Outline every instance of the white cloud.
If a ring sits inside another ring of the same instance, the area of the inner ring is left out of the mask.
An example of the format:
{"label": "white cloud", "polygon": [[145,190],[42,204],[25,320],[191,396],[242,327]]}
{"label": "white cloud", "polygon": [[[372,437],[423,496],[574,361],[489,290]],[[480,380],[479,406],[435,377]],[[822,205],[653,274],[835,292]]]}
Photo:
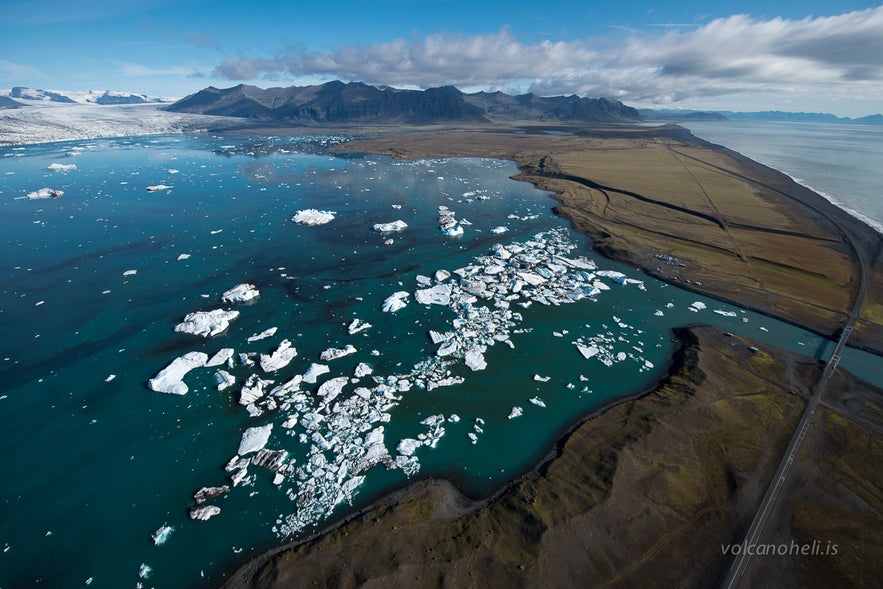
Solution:
{"label": "white cloud", "polygon": [[43,78],[47,77],[43,73],[36,69],[31,67],[11,62],[4,60],[0,60],[0,76],[10,78]]}
{"label": "white cloud", "polygon": [[487,35],[464,36],[432,35],[412,42],[403,39],[368,45],[347,45],[333,51],[288,50],[275,57],[229,59],[215,68],[212,76],[229,80],[294,79],[306,76],[325,76],[370,83],[426,87],[449,84],[465,87],[517,86],[525,79],[532,80],[530,90],[539,94],[573,94],[614,97],[628,103],[665,104],[691,99],[757,93],[820,95],[835,100],[879,100],[883,93],[883,6],[834,16],[791,20],[783,19],[759,20],[743,14],[717,19],[701,27],[669,29],[653,34],[629,35],[600,44],[598,40],[522,43],[507,29]]}

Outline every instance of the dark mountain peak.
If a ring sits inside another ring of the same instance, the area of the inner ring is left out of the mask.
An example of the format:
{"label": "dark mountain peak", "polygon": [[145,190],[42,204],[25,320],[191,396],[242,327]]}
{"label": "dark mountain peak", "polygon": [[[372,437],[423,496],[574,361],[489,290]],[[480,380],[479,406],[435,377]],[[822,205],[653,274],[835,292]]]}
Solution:
{"label": "dark mountain peak", "polygon": [[453,86],[447,85],[421,90],[407,90],[373,86],[360,82],[346,83],[336,80],[313,86],[263,89],[243,84],[223,90],[210,87],[184,98],[168,107],[170,111],[252,118],[304,125],[378,123],[432,124],[436,123],[513,121],[584,122],[635,121],[642,119],[637,111],[615,100],[584,98],[577,96],[541,97],[531,94],[512,96],[499,91],[465,94]]}

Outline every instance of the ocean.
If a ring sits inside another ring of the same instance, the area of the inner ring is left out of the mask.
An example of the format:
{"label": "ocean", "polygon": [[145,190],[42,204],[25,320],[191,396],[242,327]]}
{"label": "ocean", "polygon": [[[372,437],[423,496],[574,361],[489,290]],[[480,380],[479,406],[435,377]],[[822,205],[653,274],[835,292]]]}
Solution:
{"label": "ocean", "polygon": [[[284,540],[310,533],[421,476],[448,477],[472,497],[483,497],[534,465],[577,418],[613,400],[649,388],[665,373],[674,345],[671,328],[701,322],[813,356],[830,353],[831,343],[793,326],[664,284],[630,267],[593,256],[586,240],[553,214],[549,194],[509,178],[518,172],[511,162],[483,159],[396,160],[363,154],[335,155],[327,150],[346,137],[262,137],[201,134],[78,141],[0,148],[0,281],[0,405],[4,482],[0,490],[0,586],[215,587],[235,567]],[[500,259],[520,255],[537,269],[506,285],[509,296],[488,300],[451,290],[444,271],[486,277],[487,286],[500,288]],[[199,367],[185,375],[185,395],[155,392],[147,384],[177,358],[194,351],[212,355],[232,347],[231,366]],[[210,338],[174,331],[189,313],[217,309],[238,311],[227,329]],[[235,464],[244,437],[275,452],[282,469]],[[883,383],[879,358],[847,349],[841,365],[878,384]],[[197,489],[228,484],[231,490],[207,502],[221,511],[206,522],[189,519]],[[261,295],[245,303],[222,303],[222,293],[243,282],[256,286]],[[302,225],[291,220],[297,212],[312,209],[334,213],[326,225]],[[273,372],[261,369],[260,355],[282,357],[286,340],[298,353]],[[468,343],[481,356],[436,355],[451,340]],[[456,219],[461,236],[440,232],[440,206]],[[26,194],[44,187],[64,191],[58,199],[26,199]],[[407,292],[403,309],[383,312],[383,302],[398,292]],[[240,403],[244,384],[261,390],[250,408]],[[236,378],[233,387],[218,391],[218,368]],[[313,363],[329,369],[314,382],[302,381]],[[404,221],[401,232],[376,231],[374,224]],[[348,351],[336,359],[326,355],[332,349]],[[252,338],[273,327],[270,337]]]}

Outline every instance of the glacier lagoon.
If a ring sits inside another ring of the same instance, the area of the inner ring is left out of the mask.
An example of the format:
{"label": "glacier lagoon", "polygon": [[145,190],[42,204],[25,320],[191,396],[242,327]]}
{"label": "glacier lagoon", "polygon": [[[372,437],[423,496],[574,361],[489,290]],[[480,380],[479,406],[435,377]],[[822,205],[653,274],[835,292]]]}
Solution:
{"label": "glacier lagoon", "polygon": [[[292,515],[306,534],[420,476],[447,476],[471,496],[484,496],[535,464],[578,417],[617,398],[651,387],[664,373],[674,346],[670,328],[691,323],[711,323],[733,332],[820,357],[831,349],[826,341],[792,326],[675,288],[590,253],[587,241],[552,214],[549,195],[509,178],[518,171],[510,162],[476,159],[397,161],[365,154],[331,155],[327,149],[346,138],[171,135],[0,148],[0,201],[4,241],[0,265],[0,371],[5,481],[0,498],[0,583],[57,585],[194,587],[216,585],[231,569],[289,536]],[[611,289],[572,304],[510,307],[521,315],[509,331],[513,349],[501,341],[485,350],[486,369],[473,371],[461,361],[449,369],[464,382],[427,390],[416,386],[392,393],[397,399],[384,412],[382,444],[392,460],[407,453],[399,442],[433,434],[434,448],[421,443],[400,467],[370,466],[335,508],[297,500],[314,441],[304,424],[285,427],[286,411],[267,411],[253,418],[239,402],[241,387],[252,373],[281,385],[319,362],[330,372],[299,388],[311,403],[324,382],[352,375],[361,362],[374,372],[346,385],[341,400],[359,386],[374,388],[374,376],[407,375],[439,350],[427,333],[451,331],[456,317],[449,306],[418,304],[413,295],[439,270],[455,271],[491,254],[492,246],[528,243],[556,230],[575,248],[565,255],[593,259],[601,271],[622,272],[632,283],[597,277]],[[152,392],[146,383],[174,359],[192,351],[270,354],[287,338],[299,354],[273,374],[237,361],[229,370],[237,384],[218,392],[213,368],[198,368],[183,377],[190,391],[181,396]],[[273,471],[251,466],[243,483],[209,502],[222,510],[209,521],[192,521],[193,494],[202,487],[231,484],[227,466],[247,428],[274,424],[266,448],[287,451],[293,468],[277,486]],[[240,314],[219,336],[205,338],[173,331],[189,312],[231,308]],[[883,381],[873,357],[849,350],[842,365],[876,383]],[[245,303],[220,303],[222,294],[242,282],[256,285],[261,296]],[[463,235],[444,235],[439,228],[439,206],[447,207],[462,224]],[[322,225],[300,225],[291,217],[307,209],[334,212],[334,218]],[[405,308],[383,313],[382,302],[401,290],[411,293]],[[59,199],[29,200],[24,196],[45,186],[65,192]],[[597,343],[610,353],[586,358],[573,342]],[[322,363],[321,352],[349,345],[357,352]],[[382,233],[372,226],[402,220],[408,225],[403,231]],[[165,526],[172,528],[159,546],[151,536]],[[273,336],[249,342],[250,336],[278,327]],[[49,170],[52,163],[77,164],[77,169]],[[350,330],[355,318],[372,327]],[[523,414],[509,420],[514,406]]]}

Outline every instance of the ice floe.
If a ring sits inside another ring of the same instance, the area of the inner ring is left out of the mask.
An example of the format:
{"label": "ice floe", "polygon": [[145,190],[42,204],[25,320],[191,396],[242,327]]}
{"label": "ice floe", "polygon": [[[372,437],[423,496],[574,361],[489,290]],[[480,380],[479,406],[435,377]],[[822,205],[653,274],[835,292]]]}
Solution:
{"label": "ice floe", "polygon": [[174,187],[162,184],[152,185],[146,187],[147,192],[153,192],[166,191],[171,189]]}
{"label": "ice floe", "polygon": [[61,197],[65,193],[62,190],[45,187],[35,191],[27,193],[26,198],[29,199],[56,199]]}
{"label": "ice floe", "polygon": [[373,230],[377,232],[381,232],[385,233],[390,232],[398,232],[402,231],[408,227],[408,226],[404,221],[400,220],[395,221],[386,223],[379,223],[373,225]]}
{"label": "ice floe", "polygon": [[206,521],[215,516],[220,514],[221,510],[219,507],[211,505],[204,505],[191,508],[189,511],[189,517],[193,520]]}
{"label": "ice floe", "polygon": [[326,211],[322,211],[315,209],[305,209],[303,210],[297,211],[291,220],[298,224],[312,226],[326,224],[335,219],[336,212]]}
{"label": "ice floe", "polygon": [[77,170],[77,164],[67,164],[53,163],[48,166],[49,171],[72,171]]}
{"label": "ice floe", "polygon": [[155,545],[160,545],[166,542],[166,541],[174,529],[173,527],[165,524],[152,533],[151,538]]}
{"label": "ice floe", "polygon": [[244,302],[249,301],[258,297],[260,293],[258,289],[252,284],[243,283],[237,285],[223,293],[221,297],[221,302]]}
{"label": "ice floe", "polygon": [[274,372],[288,365],[297,355],[297,350],[291,346],[291,342],[286,339],[281,342],[276,350],[271,355],[261,354],[260,359],[260,367],[266,372]]}
{"label": "ice floe", "polygon": [[407,304],[407,300],[410,295],[410,293],[406,291],[399,291],[394,293],[385,299],[382,305],[382,312],[394,312],[404,308]]}
{"label": "ice floe", "polygon": [[215,309],[211,311],[202,311],[191,313],[185,316],[184,321],[175,326],[175,332],[187,333],[207,337],[214,336],[224,331],[229,327],[229,323],[239,316],[239,312],[234,310]]}
{"label": "ice floe", "polygon": [[356,353],[357,349],[349,343],[343,348],[328,348],[320,354],[320,360],[324,361],[328,361]]}
{"label": "ice floe", "polygon": [[261,332],[248,337],[246,342],[251,343],[274,336],[278,329],[278,327],[271,327]]}
{"label": "ice floe", "polygon": [[237,452],[238,456],[243,456],[252,452],[256,452],[264,447],[268,441],[273,429],[273,424],[266,424],[268,425],[248,428],[242,435]]}
{"label": "ice floe", "polygon": [[151,390],[164,393],[179,395],[185,395],[188,391],[188,387],[183,381],[184,376],[193,369],[203,367],[208,359],[208,355],[202,352],[193,351],[186,354],[173,360],[167,367],[163,369],[153,378],[148,381],[148,385]]}

